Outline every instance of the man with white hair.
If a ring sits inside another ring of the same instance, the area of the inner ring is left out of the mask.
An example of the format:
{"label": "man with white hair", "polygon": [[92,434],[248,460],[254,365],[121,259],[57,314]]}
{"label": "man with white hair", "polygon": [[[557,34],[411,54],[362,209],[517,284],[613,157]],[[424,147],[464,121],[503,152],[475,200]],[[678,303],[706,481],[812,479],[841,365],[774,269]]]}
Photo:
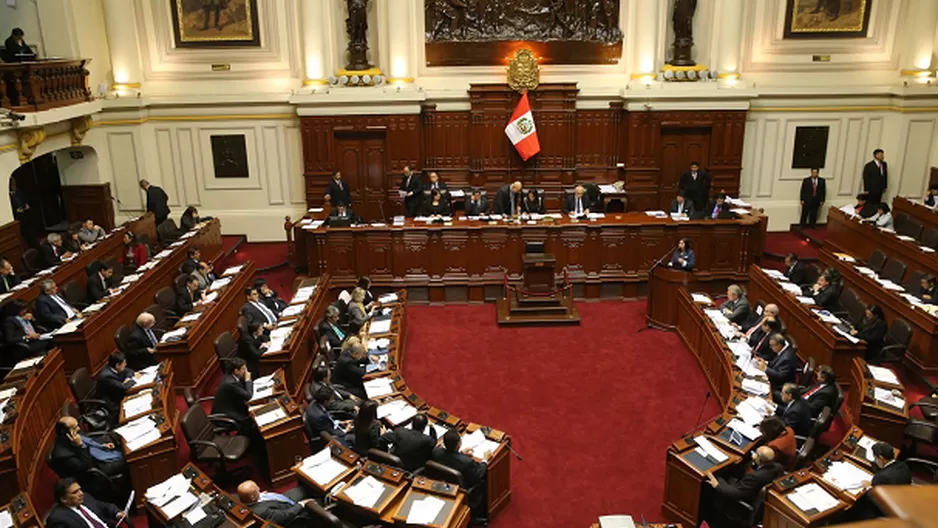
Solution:
{"label": "man with white hair", "polygon": [[63,243],[61,235],[57,233],[50,233],[40,245],[40,252],[44,266],[48,268],[58,265],[64,258],[68,258],[71,254],[62,247]]}
{"label": "man with white hair", "polygon": [[735,507],[737,501],[741,501],[754,506],[760,490],[784,473],[782,465],[775,461],[775,453],[771,447],[765,446],[760,446],[752,453],[752,461],[754,469],[738,480],[734,480],[730,478],[716,477],[708,471],[705,475],[718,500],[710,502],[712,506],[706,516],[709,523],[713,526],[725,526],[729,524],[725,518],[727,509]]}
{"label": "man with white hair", "polygon": [[55,329],[59,328],[69,321],[82,318],[82,314],[68,303],[66,299],[59,294],[56,283],[50,279],[45,279],[40,282],[40,293],[35,302],[35,312],[36,318],[39,324],[47,329]]}
{"label": "man with white hair", "polygon": [[736,325],[744,336],[748,338],[752,333],[756,329],[769,317],[779,320],[779,309],[777,305],[773,303],[769,303],[763,307],[761,313],[758,313],[758,309],[750,313],[750,317],[747,320],[740,324]]}
{"label": "man with white hair", "polygon": [[135,322],[132,326],[128,337],[125,343],[126,348],[125,352],[129,367],[136,371],[138,371],[158,363],[155,355],[156,348],[164,331],[155,328],[156,321],[155,316],[148,312],[142,312],[137,317]]}
{"label": "man with white hair", "polygon": [[750,313],[750,307],[742,287],[736,284],[732,284],[727,289],[727,300],[721,306],[721,312],[733,323],[740,324],[748,318]]}
{"label": "man with white hair", "polygon": [[238,497],[240,501],[251,509],[254,514],[263,519],[281,526],[298,526],[309,525],[313,520],[307,515],[305,506],[314,500],[303,498],[302,490],[296,486],[282,494],[274,492],[261,491],[258,485],[253,480],[248,480],[241,483],[237,489]]}
{"label": "man with white hair", "polygon": [[495,198],[495,213],[505,215],[513,215],[520,211],[523,185],[519,180],[514,182],[503,186],[497,191]]}

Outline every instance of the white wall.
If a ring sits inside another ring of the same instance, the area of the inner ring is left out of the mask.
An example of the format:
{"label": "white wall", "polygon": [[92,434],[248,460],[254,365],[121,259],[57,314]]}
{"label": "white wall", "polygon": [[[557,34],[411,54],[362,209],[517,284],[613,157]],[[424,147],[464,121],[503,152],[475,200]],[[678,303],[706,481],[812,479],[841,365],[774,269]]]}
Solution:
{"label": "white wall", "polygon": [[14,6],[10,6],[6,1],[0,7],[0,35],[4,41],[11,34],[11,30],[16,27],[22,28],[25,34],[24,38],[28,44],[37,48],[40,55],[45,55],[45,50],[43,44],[42,32],[40,26],[36,0],[15,0]]}

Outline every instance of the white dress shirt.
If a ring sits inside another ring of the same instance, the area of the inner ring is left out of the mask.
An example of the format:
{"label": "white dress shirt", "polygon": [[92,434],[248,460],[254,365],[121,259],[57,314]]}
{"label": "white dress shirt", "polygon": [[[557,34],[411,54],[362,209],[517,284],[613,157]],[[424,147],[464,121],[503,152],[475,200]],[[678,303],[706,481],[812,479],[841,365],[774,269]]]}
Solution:
{"label": "white dress shirt", "polygon": [[55,295],[51,295],[52,298],[66,313],[67,318],[70,319],[74,318],[76,316],[76,312],[57,294]]}

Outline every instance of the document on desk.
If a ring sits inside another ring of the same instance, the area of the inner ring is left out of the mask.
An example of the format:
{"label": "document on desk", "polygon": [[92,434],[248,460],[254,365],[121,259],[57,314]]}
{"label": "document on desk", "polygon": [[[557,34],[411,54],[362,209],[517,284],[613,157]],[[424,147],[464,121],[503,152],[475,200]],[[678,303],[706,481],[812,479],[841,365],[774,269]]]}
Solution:
{"label": "document on desk", "polygon": [[186,492],[181,495],[172,501],[160,508],[164,514],[169,519],[173,519],[187,510],[198,502],[198,497],[190,492]]}
{"label": "document on desk", "polygon": [[389,377],[380,377],[382,378],[377,378],[364,382],[364,387],[368,399],[372,399],[387,395],[395,392]]}
{"label": "document on desk", "polygon": [[751,354],[751,348],[749,344],[745,341],[735,341],[727,343],[727,344],[733,354],[738,357],[743,356],[747,356],[747,361]]}
{"label": "document on desk", "polygon": [[855,344],[859,342],[859,339],[845,331],[838,326],[832,327],[835,332],[849,340],[851,342]]}
{"label": "document on desk", "polygon": [[147,501],[159,507],[161,507],[166,504],[171,500],[185,493],[190,488],[190,479],[186,478],[183,474],[179,473],[160,483],[152,486],[146,490],[145,495]]}
{"label": "document on desk", "polygon": [[824,512],[837,506],[839,501],[816,483],[812,482],[798,487],[793,491],[787,495],[787,498],[800,509],[804,512],[815,510],[819,512]]}
{"label": "document on desk", "polygon": [[226,278],[221,278],[216,280],[210,285],[209,290],[213,292],[221,289],[225,287],[232,282],[231,276]]}
{"label": "document on desk", "polygon": [[431,429],[436,432],[436,438],[441,439],[448,430],[448,428],[443,426],[436,423],[430,422],[424,430],[424,434],[430,436]]}
{"label": "document on desk", "polygon": [[873,365],[867,365],[873,377],[877,381],[896,385],[900,384],[896,374],[890,369]]}
{"label": "document on desk", "polygon": [[153,420],[150,415],[134,420],[123,426],[119,427],[114,430],[124,439],[126,446],[131,452],[159,439],[161,434],[156,424]]}
{"label": "document on desk", "polygon": [[223,277],[226,277],[240,273],[243,268],[244,264],[241,265],[228,267],[222,274]]}
{"label": "document on desk", "polygon": [[196,303],[199,304],[206,305],[215,301],[218,297],[218,291],[212,291],[212,292],[206,295],[204,299]]}
{"label": "document on desk", "polygon": [[930,247],[926,246],[919,246],[919,248],[922,252],[927,253],[935,253],[936,250]]}
{"label": "document on desk", "polygon": [[154,365],[139,371],[140,377],[135,380],[135,385],[139,386],[146,385],[150,384],[154,382],[158,373],[159,365]]}
{"label": "document on desk", "polygon": [[202,315],[203,312],[194,312],[183,316],[180,320],[180,322],[190,322],[198,320]]}
{"label": "document on desk", "polygon": [[285,338],[272,338],[267,344],[267,346],[264,350],[263,354],[274,353],[282,351],[285,344],[286,340]]}
{"label": "document on desk", "polygon": [[188,523],[194,527],[196,524],[207,517],[207,515],[201,506],[197,506],[185,514],[184,518]]}
{"label": "document on desk", "polygon": [[916,240],[915,238],[904,235],[896,235],[896,238],[902,241],[909,242],[915,242]]}
{"label": "document on desk", "polygon": [[176,341],[180,341],[187,332],[188,328],[186,327],[181,328],[164,333],[160,341],[162,343],[172,342]]}
{"label": "document on desk", "polygon": [[728,423],[728,427],[738,432],[750,441],[754,441],[762,437],[761,433],[757,428],[746,423],[738,419],[734,418]]}
{"label": "document on desk", "polygon": [[378,302],[382,304],[386,304],[393,303],[398,301],[398,297],[396,293],[392,293],[388,294],[382,295],[377,298]]}
{"label": "document on desk", "polygon": [[84,321],[84,319],[75,319],[68,322],[52,332],[54,335],[58,335],[72,333],[76,331],[81,325]]}
{"label": "document on desk", "polygon": [[715,447],[707,438],[701,435],[695,436],[695,442],[707,453],[708,457],[717,461],[717,463],[721,463],[727,460],[728,456]]}
{"label": "document on desk", "polygon": [[839,489],[854,494],[864,489],[864,482],[872,481],[872,474],[869,472],[845,461],[834,461],[821,477]]}
{"label": "document on desk", "polygon": [[691,293],[692,298],[693,302],[700,304],[708,305],[712,305],[713,303],[712,299],[708,295],[699,293]]}
{"label": "document on desk", "polygon": [[366,508],[373,508],[384,491],[384,485],[370,475],[364,478],[354,485],[345,489],[344,492],[354,504]]}
{"label": "document on desk", "polygon": [[151,388],[150,390],[146,390],[124,400],[122,406],[125,417],[131,417],[140,415],[151,410],[153,401],[153,393]]}
{"label": "document on desk", "polygon": [[255,417],[256,422],[258,427],[264,427],[270,424],[274,423],[287,417],[287,416],[284,410],[278,406],[277,408]]}
{"label": "document on desk", "polygon": [[599,524],[600,528],[635,528],[634,519],[628,515],[607,515],[599,517]]}
{"label": "document on desk", "polygon": [[810,306],[817,305],[812,297],[804,296],[796,296],[796,299],[802,304],[808,306]]}
{"label": "document on desk", "polygon": [[88,314],[97,312],[104,308],[108,304],[105,302],[100,302],[89,305],[81,311],[84,314]]}
{"label": "document on desk", "polygon": [[865,458],[872,463],[875,459],[872,450],[873,445],[875,445],[876,441],[869,437],[864,435],[858,440],[857,445],[865,449]]}
{"label": "document on desk", "polygon": [[780,280],[787,281],[787,279],[781,271],[775,269],[765,268],[760,268],[764,273],[775,279]]}
{"label": "document on desk", "polygon": [[274,384],[272,380],[265,382],[261,382],[261,377],[253,383],[253,393],[250,401],[252,401],[271,396],[274,390]]}
{"label": "document on desk", "polygon": [[300,466],[299,470],[312,480],[321,486],[326,486],[348,468],[331,457],[331,449],[328,447],[311,456],[306,458]]}
{"label": "document on desk", "polygon": [[770,391],[770,387],[769,383],[759,381],[754,379],[744,378],[740,387],[747,392],[759,396],[763,396],[768,395]]}
{"label": "document on desk", "polygon": [[8,509],[3,509],[0,513],[0,528],[13,528],[14,524],[12,516]]}
{"label": "document on desk", "polygon": [[389,318],[388,320],[372,321],[369,327],[369,335],[376,335],[385,334],[390,331],[391,321]]}
{"label": "document on desk", "polygon": [[305,304],[293,304],[284,309],[281,314],[281,318],[289,318],[301,315],[305,307]]}
{"label": "document on desk", "polygon": [[478,429],[472,433],[463,436],[462,441],[462,448],[470,451],[471,455],[478,459],[485,459],[497,450],[499,444],[486,438],[481,429]]}
{"label": "document on desk", "polygon": [[842,321],[827,310],[811,309],[812,312],[823,322],[831,324],[840,324]]}
{"label": "document on desk", "polygon": [[917,297],[909,293],[900,293],[899,295],[910,303],[914,305],[922,305],[923,301]]}
{"label": "document on desk", "polygon": [[649,211],[645,211],[645,214],[650,217],[662,219],[668,217],[668,213],[662,210],[651,210]]}
{"label": "document on desk", "polygon": [[904,398],[895,395],[892,390],[875,387],[874,390],[874,396],[876,400],[892,407],[902,410],[905,406],[905,402]]}
{"label": "document on desk", "polygon": [[4,401],[14,396],[17,392],[17,387],[13,387],[0,391],[0,401]]}
{"label": "document on desk", "polygon": [[180,240],[183,240],[188,239],[195,236],[199,232],[198,229],[193,229],[180,236]]}
{"label": "document on desk", "polygon": [[857,272],[863,275],[875,278],[878,274],[873,270],[864,266],[854,266]]}
{"label": "document on desk", "polygon": [[422,525],[433,524],[433,522],[442,510],[445,505],[446,501],[430,495],[426,495],[423,499],[415,500],[412,502],[410,510],[407,517],[406,524]]}
{"label": "document on desk", "polygon": [[168,249],[160,252],[156,254],[156,255],[152,258],[156,260],[163,259],[172,255],[173,251]]}
{"label": "document on desk", "polygon": [[782,282],[778,284],[785,291],[790,293],[798,297],[803,297],[801,288],[799,286],[789,282]]}
{"label": "document on desk", "polygon": [[38,356],[33,358],[27,359],[20,361],[14,365],[12,371],[22,370],[24,369],[31,368],[39,364],[44,358],[44,356]]}

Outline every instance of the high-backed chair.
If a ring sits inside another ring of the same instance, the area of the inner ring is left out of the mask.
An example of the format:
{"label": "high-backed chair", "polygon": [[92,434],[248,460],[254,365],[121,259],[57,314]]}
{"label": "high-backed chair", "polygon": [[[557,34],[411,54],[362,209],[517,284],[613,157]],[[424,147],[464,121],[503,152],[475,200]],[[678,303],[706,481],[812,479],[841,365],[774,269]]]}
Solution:
{"label": "high-backed chair", "polygon": [[447,482],[464,488],[462,472],[431,460],[426,463],[422,474],[426,477],[435,480]]}
{"label": "high-backed chair", "polygon": [[162,246],[166,246],[179,239],[180,234],[175,221],[170,218],[166,218],[157,228],[157,234],[159,241]]}
{"label": "high-backed chair", "polygon": [[791,471],[799,469],[805,466],[815,447],[816,441],[814,438],[807,438],[805,441],[797,452],[791,464],[786,470]]}
{"label": "high-backed chair", "polygon": [[813,356],[809,356],[802,368],[798,380],[798,384],[807,387],[811,385],[811,384],[816,366],[816,361]]}
{"label": "high-backed chair", "polygon": [[918,270],[910,272],[904,284],[905,289],[914,294],[918,292],[920,288],[921,284],[921,280],[924,276],[925,272]]}
{"label": "high-backed chair", "polygon": [[126,355],[128,350],[127,341],[130,336],[131,330],[127,325],[123,325],[118,328],[114,335],[115,344],[118,350]]}
{"label": "high-backed chair", "polygon": [[181,291],[185,286],[186,282],[190,275],[184,274],[178,274],[173,281],[173,286],[174,284],[175,291]]}
{"label": "high-backed chair", "polygon": [[352,524],[345,522],[334,515],[326,508],[314,501],[308,501],[305,505],[307,513],[311,519],[313,526],[328,528],[355,528]]}
{"label": "high-backed chair", "polygon": [[87,299],[87,294],[84,288],[75,280],[71,280],[62,285],[63,294],[70,305],[75,308],[80,310],[86,308],[88,305],[86,301]]}
{"label": "high-backed chair", "polygon": [[728,521],[735,527],[742,527],[749,528],[757,525],[762,517],[767,489],[767,485],[759,490],[755,499],[752,504],[739,500],[727,505],[724,512]]}
{"label": "high-backed chair", "polygon": [[922,245],[934,249],[938,249],[938,229],[934,228],[929,228],[924,230],[921,240]]}
{"label": "high-backed chair", "polygon": [[168,315],[159,304],[152,304],[144,310],[154,316],[155,322],[155,326],[160,329],[167,330],[174,326],[179,319],[179,317],[175,315]]}
{"label": "high-backed chair", "polygon": [[202,462],[217,466],[216,480],[227,483],[231,482],[232,475],[228,470],[227,465],[238,461],[245,457],[248,453],[250,442],[247,436],[237,434],[233,435],[221,434],[219,432],[233,427],[237,430],[237,423],[232,419],[216,415],[208,416],[201,405],[194,405],[188,408],[181,421],[182,430],[190,449],[193,461]]}
{"label": "high-backed chair", "polygon": [[34,274],[43,269],[43,265],[41,259],[39,251],[33,247],[25,251],[22,256],[24,267],[29,274]]}
{"label": "high-backed chair", "polygon": [[869,268],[878,273],[882,271],[887,262],[887,258],[885,254],[879,250],[875,250],[869,258],[866,263]]}
{"label": "high-backed chair", "polygon": [[841,307],[840,311],[836,312],[837,316],[845,319],[855,326],[858,326],[865,316],[865,305],[860,298],[852,288],[846,287],[841,290],[838,300]]}
{"label": "high-backed chair", "polygon": [[221,367],[226,363],[237,356],[238,348],[237,342],[229,331],[225,331],[214,340],[214,349]]}
{"label": "high-backed chair", "polygon": [[96,398],[96,383],[90,374],[87,368],[82,367],[73,372],[69,379],[68,383],[75,399],[82,414],[93,418],[94,423],[107,425],[111,419],[109,410],[105,401]]}
{"label": "high-backed chair", "polygon": [[154,302],[163,310],[165,314],[170,315],[177,316],[174,310],[176,302],[176,292],[170,287],[164,287],[157,291],[154,296]]}
{"label": "high-backed chair", "polygon": [[882,271],[882,275],[887,279],[901,285],[908,265],[898,259],[892,259],[887,262]]}
{"label": "high-backed chair", "polygon": [[83,414],[75,401],[68,399],[63,403],[62,412],[62,416],[69,416],[75,418],[84,432],[93,432],[106,431],[108,428],[108,421],[103,417],[93,413],[88,415]]}
{"label": "high-backed chair", "polygon": [[896,318],[890,325],[889,329],[885,338],[885,345],[881,351],[881,363],[901,362],[905,355],[912,336],[912,329],[910,325],[902,319]]}
{"label": "high-backed chair", "polygon": [[909,418],[904,433],[904,437],[911,444],[907,453],[914,457],[917,453],[917,447],[919,443],[923,443],[933,448],[938,446],[938,423],[928,421],[915,418]]}
{"label": "high-backed chair", "polygon": [[[896,219],[895,226],[897,234],[907,236],[919,240],[923,231],[923,224],[920,222],[901,213]],[[905,221],[899,222],[899,218],[904,218]]]}
{"label": "high-backed chair", "polygon": [[378,449],[370,448],[367,454],[367,458],[371,461],[398,468],[404,471],[404,466],[403,462],[399,457]]}

